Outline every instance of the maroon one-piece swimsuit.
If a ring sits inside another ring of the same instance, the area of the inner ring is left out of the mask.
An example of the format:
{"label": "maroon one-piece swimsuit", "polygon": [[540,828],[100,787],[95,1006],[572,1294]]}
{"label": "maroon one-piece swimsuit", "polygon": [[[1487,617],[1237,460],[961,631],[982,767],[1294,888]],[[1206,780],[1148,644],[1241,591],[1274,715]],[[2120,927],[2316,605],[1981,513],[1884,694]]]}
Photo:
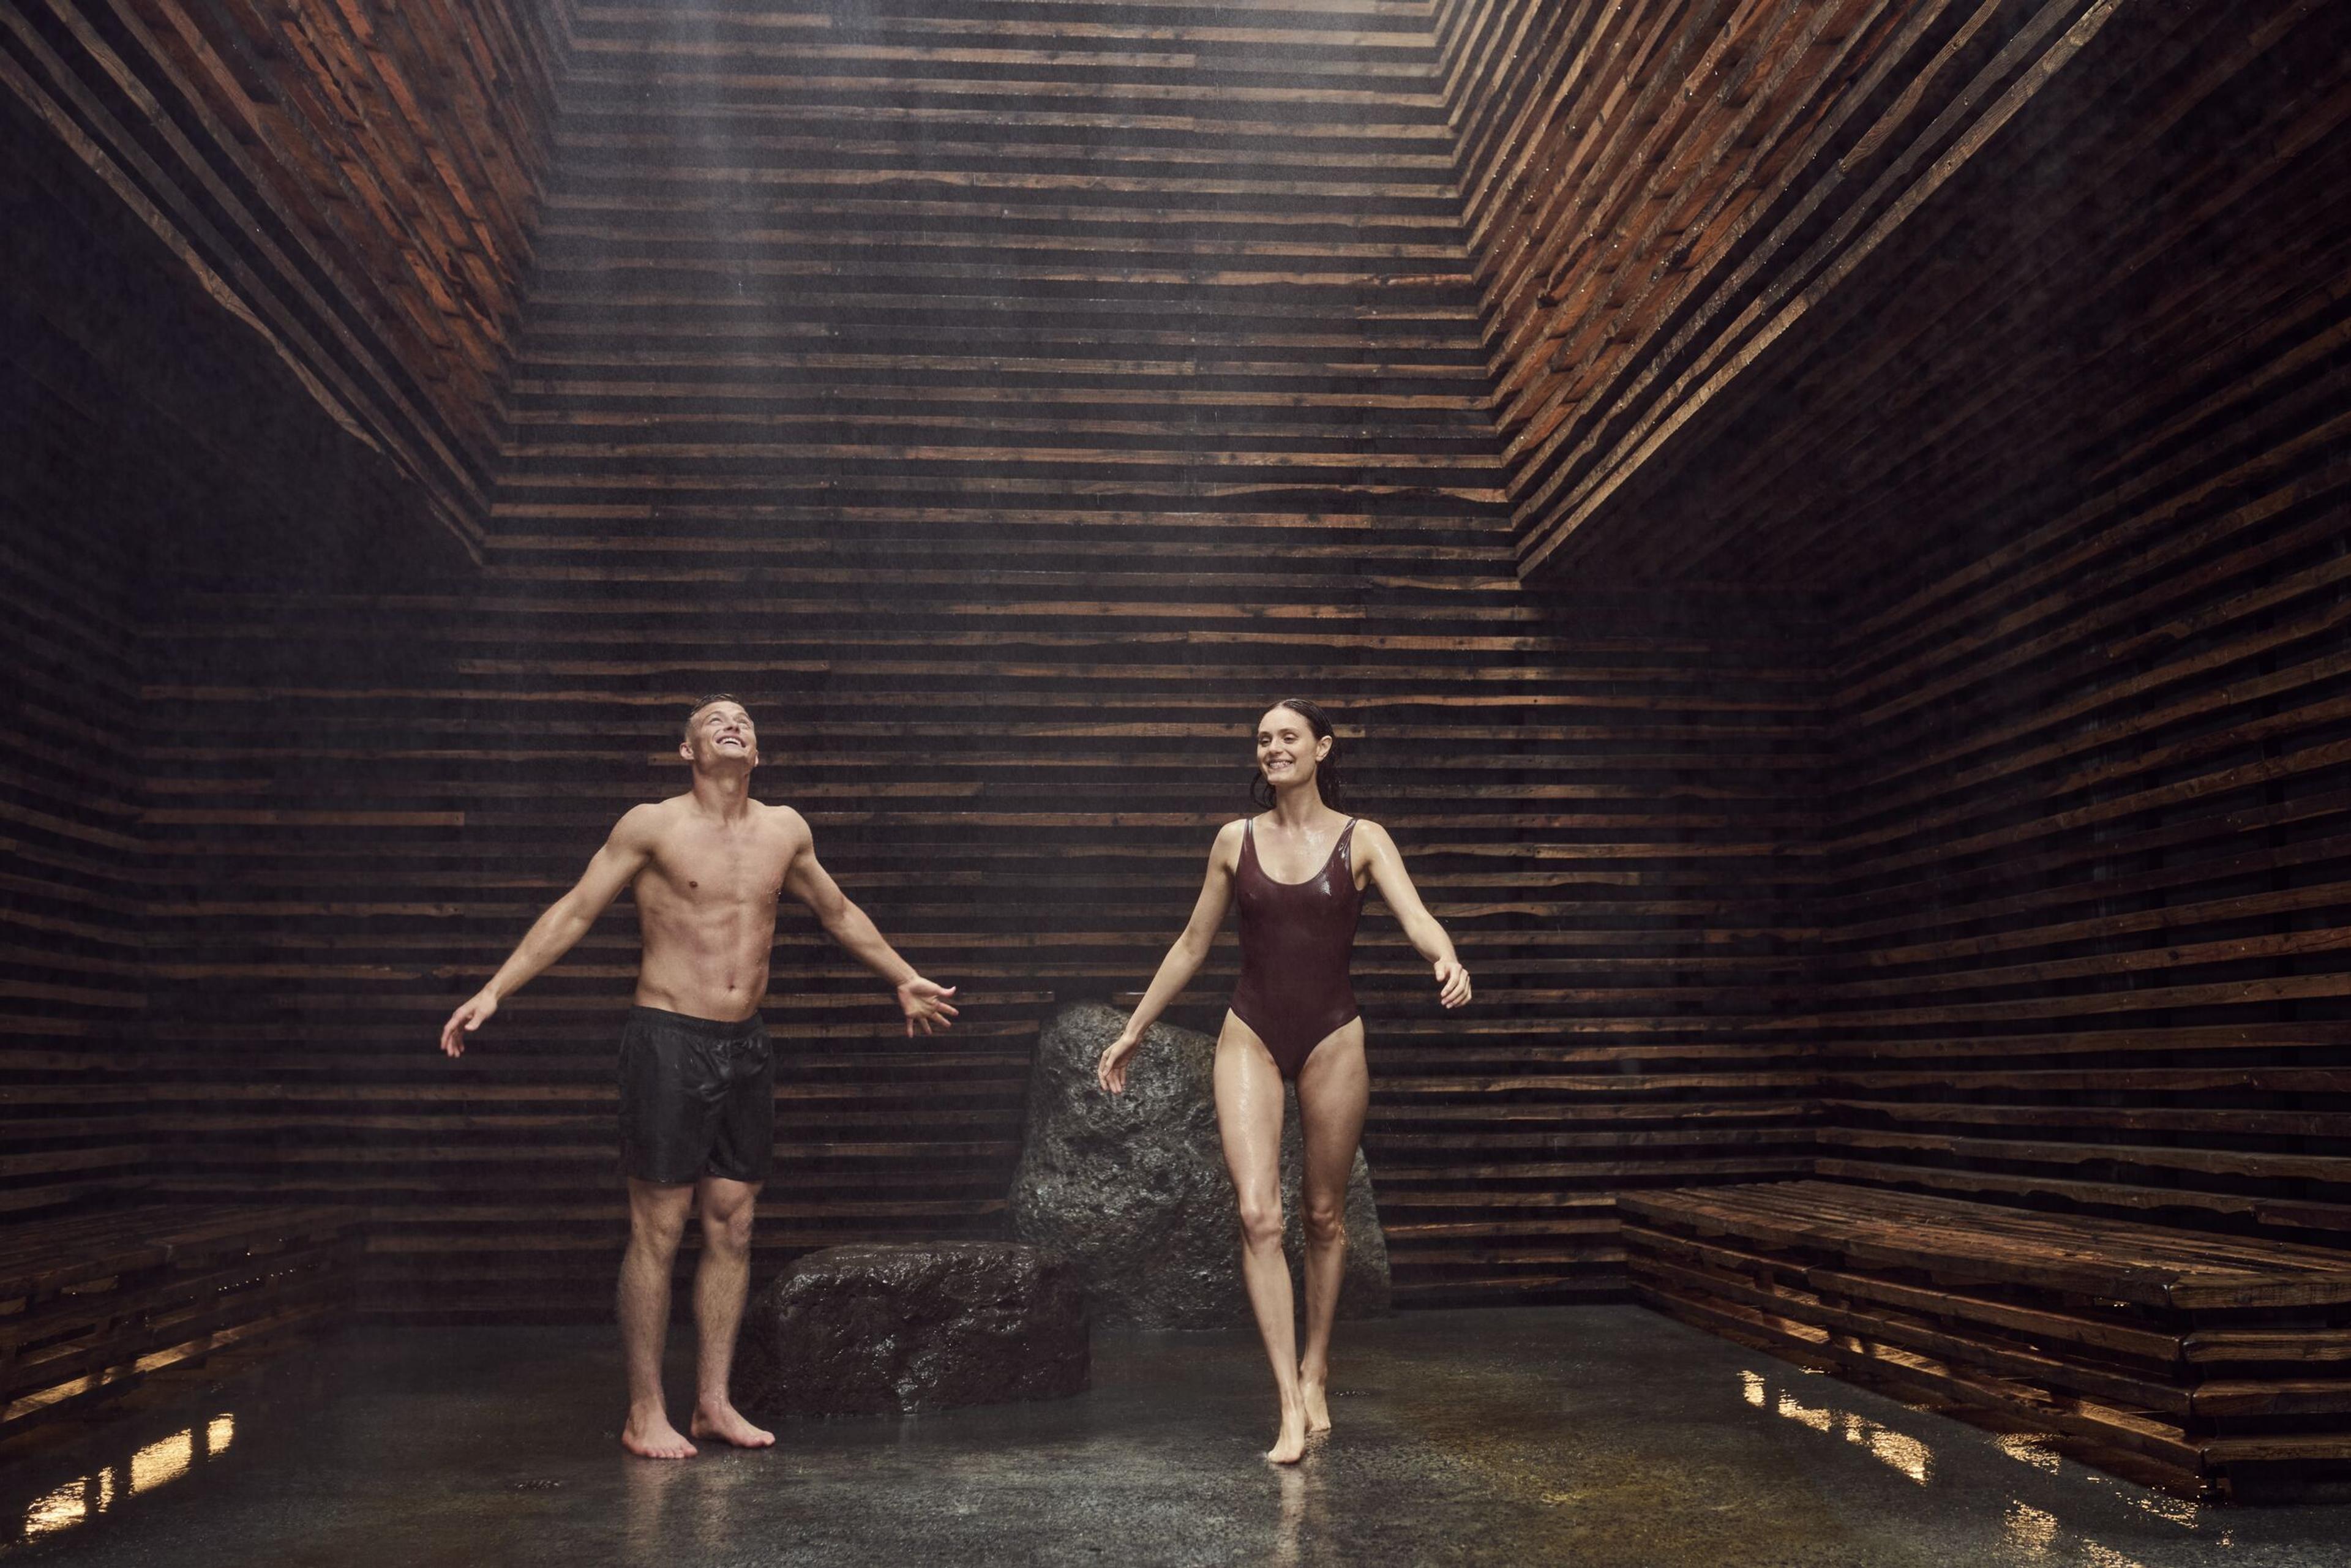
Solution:
{"label": "maroon one-piece swimsuit", "polygon": [[1320,873],[1301,883],[1279,883],[1267,875],[1256,856],[1252,821],[1246,824],[1236,879],[1240,952],[1240,972],[1229,1008],[1263,1041],[1283,1078],[1295,1079],[1318,1042],[1360,1016],[1348,973],[1363,895],[1354,880],[1350,848],[1355,819],[1349,820]]}

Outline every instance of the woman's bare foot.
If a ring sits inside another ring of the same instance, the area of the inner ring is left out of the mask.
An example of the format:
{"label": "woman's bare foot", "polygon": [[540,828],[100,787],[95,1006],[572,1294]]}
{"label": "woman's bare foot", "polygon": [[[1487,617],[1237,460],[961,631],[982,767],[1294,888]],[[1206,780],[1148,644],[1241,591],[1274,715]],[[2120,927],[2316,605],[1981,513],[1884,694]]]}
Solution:
{"label": "woman's bare foot", "polygon": [[1265,1455],[1266,1460],[1277,1464],[1294,1464],[1302,1457],[1305,1448],[1305,1423],[1303,1408],[1284,1408],[1280,1427],[1276,1443]]}
{"label": "woman's bare foot", "polygon": [[680,1459],[695,1456],[698,1449],[673,1427],[663,1409],[655,1406],[649,1409],[632,1409],[621,1437],[623,1448],[632,1454],[650,1458]]}
{"label": "woman's bare foot", "polygon": [[755,1427],[727,1402],[705,1400],[698,1406],[689,1425],[693,1437],[715,1438],[738,1448],[755,1448],[771,1446],[775,1440],[772,1432]]}
{"label": "woman's bare foot", "polygon": [[1332,1425],[1328,1406],[1325,1383],[1319,1380],[1309,1380],[1301,1375],[1301,1392],[1305,1421],[1304,1430],[1310,1436],[1328,1433]]}

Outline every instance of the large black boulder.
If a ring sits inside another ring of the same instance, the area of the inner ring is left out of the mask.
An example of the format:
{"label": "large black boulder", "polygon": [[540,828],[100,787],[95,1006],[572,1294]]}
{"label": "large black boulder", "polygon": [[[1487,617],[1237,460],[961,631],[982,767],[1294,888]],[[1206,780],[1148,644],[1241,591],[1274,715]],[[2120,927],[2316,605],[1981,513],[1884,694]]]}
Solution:
{"label": "large black boulder", "polygon": [[[1223,1160],[1210,1085],[1215,1040],[1195,1031],[1155,1024],[1131,1061],[1126,1090],[1115,1097],[1101,1091],[1095,1078],[1097,1058],[1124,1026],[1124,1014],[1103,1004],[1083,1003],[1063,1008],[1045,1023],[1033,1065],[1023,1151],[1010,1197],[1015,1236],[1071,1259],[1081,1272],[1097,1322],[1159,1330],[1242,1326],[1253,1322],[1241,1281],[1235,1194]],[[1345,1316],[1377,1315],[1390,1308],[1390,1269],[1366,1164],[1358,1151],[1347,1197],[1348,1262],[1339,1310]],[[1301,1288],[1301,1138],[1294,1092],[1288,1098],[1282,1151],[1286,1243],[1293,1277]]]}
{"label": "large black boulder", "polygon": [[803,1256],[753,1300],[743,1322],[734,1382],[737,1406],[757,1422],[804,1416],[895,1413],[1071,1396],[1089,1386],[1089,1337],[1081,1280],[1070,1263],[1024,1245],[998,1240],[925,1244],[841,1246]]}

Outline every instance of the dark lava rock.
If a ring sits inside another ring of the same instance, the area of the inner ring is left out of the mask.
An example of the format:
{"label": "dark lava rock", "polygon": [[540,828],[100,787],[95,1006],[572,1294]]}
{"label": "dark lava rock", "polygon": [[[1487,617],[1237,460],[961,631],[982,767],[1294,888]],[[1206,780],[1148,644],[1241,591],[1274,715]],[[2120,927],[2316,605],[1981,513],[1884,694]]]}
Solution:
{"label": "dark lava rock", "polygon": [[[1238,1218],[1217,1127],[1210,1078],[1216,1041],[1197,1032],[1155,1024],[1131,1061],[1126,1091],[1115,1096],[1102,1092],[1094,1079],[1097,1058],[1124,1026],[1125,1015],[1103,1004],[1065,1007],[1045,1023],[1033,1068],[1024,1145],[1010,1199],[1015,1236],[1072,1260],[1083,1275],[1096,1320],[1104,1323],[1157,1329],[1242,1326],[1253,1322],[1240,1277]],[[1377,1315],[1390,1308],[1390,1269],[1366,1164],[1358,1151],[1347,1198],[1348,1264],[1339,1309],[1345,1317]],[[1301,1144],[1294,1092],[1288,1098],[1282,1151],[1286,1244],[1302,1310]]]}
{"label": "dark lava rock", "polygon": [[1081,1279],[1067,1261],[1013,1242],[975,1241],[929,1244],[842,1246],[803,1256],[749,1303],[741,1332],[734,1382],[737,1406],[757,1422],[802,1416],[895,1413],[1071,1396],[1089,1387],[1088,1327]]}

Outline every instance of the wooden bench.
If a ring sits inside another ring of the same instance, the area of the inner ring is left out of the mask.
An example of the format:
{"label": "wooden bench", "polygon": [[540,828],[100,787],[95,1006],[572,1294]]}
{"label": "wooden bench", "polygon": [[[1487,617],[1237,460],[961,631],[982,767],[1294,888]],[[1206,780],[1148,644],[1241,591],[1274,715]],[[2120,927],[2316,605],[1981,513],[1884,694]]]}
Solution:
{"label": "wooden bench", "polygon": [[151,1205],[48,1218],[0,1228],[0,1436],[55,1415],[126,1391],[156,1371],[193,1364],[230,1347],[249,1348],[322,1325],[347,1308],[359,1215],[351,1208],[317,1207]]}
{"label": "wooden bench", "polygon": [[2273,1495],[2351,1470],[2351,1252],[2073,1215],[2051,1214],[1819,1181],[1623,1194],[1624,1232],[1635,1297],[1667,1314],[1802,1364],[2089,1443],[2088,1458],[2196,1497]]}

